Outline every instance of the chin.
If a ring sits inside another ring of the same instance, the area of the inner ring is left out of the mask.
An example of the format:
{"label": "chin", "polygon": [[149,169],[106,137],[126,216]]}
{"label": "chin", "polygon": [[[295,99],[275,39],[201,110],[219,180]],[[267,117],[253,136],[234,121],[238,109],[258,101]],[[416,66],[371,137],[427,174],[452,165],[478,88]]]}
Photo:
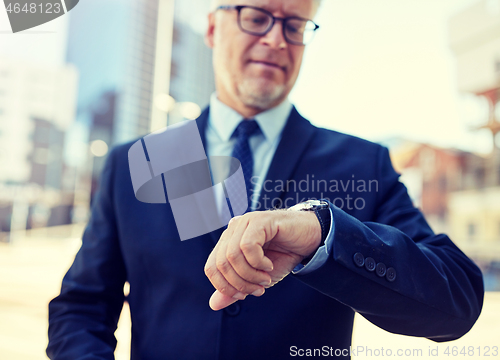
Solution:
{"label": "chin", "polygon": [[269,81],[251,79],[249,80],[243,80],[237,87],[240,98],[245,105],[262,110],[266,110],[278,104],[284,96],[285,90],[285,85],[269,84]]}

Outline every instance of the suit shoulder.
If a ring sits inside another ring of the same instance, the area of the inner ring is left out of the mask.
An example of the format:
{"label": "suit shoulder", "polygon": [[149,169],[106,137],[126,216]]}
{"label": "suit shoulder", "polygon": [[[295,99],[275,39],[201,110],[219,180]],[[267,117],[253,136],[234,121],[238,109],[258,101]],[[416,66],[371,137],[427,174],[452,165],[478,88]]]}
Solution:
{"label": "suit shoulder", "polygon": [[141,139],[142,138],[137,138],[137,139],[130,141],[126,143],[120,144],[113,146],[111,150],[110,155],[113,154],[113,156],[120,156],[124,154],[127,154],[131,146],[135,143]]}
{"label": "suit shoulder", "polygon": [[133,144],[140,140],[142,138],[137,138],[137,139],[130,141],[126,143],[116,145],[112,147],[109,153],[107,158],[105,167],[109,170],[119,170],[125,167],[128,172],[128,153]]}
{"label": "suit shoulder", "polygon": [[[159,135],[161,136],[167,128],[158,130],[158,132],[154,132],[137,138],[131,141],[121,144],[115,145],[110,152],[110,157],[117,157],[121,158],[124,157],[128,158],[128,153],[131,147],[137,142],[148,137],[152,137]],[[179,123],[168,126],[169,130],[177,129],[185,127],[194,122],[192,121],[184,121]],[[148,156],[146,150],[146,158]]]}
{"label": "suit shoulder", "polygon": [[324,143],[342,145],[343,147],[352,148],[358,150],[377,152],[381,150],[381,148],[385,148],[383,145],[352,135],[324,128],[316,127],[316,133],[315,140]]}

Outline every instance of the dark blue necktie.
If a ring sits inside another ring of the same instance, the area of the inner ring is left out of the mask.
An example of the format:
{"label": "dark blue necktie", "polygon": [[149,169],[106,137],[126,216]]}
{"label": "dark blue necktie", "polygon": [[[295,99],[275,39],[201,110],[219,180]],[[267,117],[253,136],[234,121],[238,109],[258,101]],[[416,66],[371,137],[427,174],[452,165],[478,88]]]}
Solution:
{"label": "dark blue necktie", "polygon": [[251,197],[253,186],[251,180],[253,169],[253,158],[249,143],[249,138],[260,133],[260,129],[259,126],[255,120],[242,120],[234,132],[232,136],[236,141],[233,149],[232,156],[240,161],[242,168],[247,191],[248,207],[251,208]]}

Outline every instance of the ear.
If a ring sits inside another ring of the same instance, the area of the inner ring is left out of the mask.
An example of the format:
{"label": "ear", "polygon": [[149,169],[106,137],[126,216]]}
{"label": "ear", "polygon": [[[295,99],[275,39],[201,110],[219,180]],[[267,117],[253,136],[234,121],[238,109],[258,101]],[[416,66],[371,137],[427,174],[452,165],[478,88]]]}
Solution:
{"label": "ear", "polygon": [[205,36],[204,41],[205,39],[205,44],[210,48],[214,48],[214,39],[215,19],[215,12],[214,14],[213,12],[208,14],[208,27]]}

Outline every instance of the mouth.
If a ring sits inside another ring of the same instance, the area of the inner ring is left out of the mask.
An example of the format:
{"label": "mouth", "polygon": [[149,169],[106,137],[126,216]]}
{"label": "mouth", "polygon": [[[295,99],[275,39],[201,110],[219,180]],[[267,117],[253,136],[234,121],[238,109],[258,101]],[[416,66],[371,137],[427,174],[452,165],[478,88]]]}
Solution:
{"label": "mouth", "polygon": [[257,60],[251,60],[250,63],[253,64],[264,67],[265,68],[271,69],[275,69],[285,71],[285,67],[284,66],[280,66],[279,64],[267,61]]}

